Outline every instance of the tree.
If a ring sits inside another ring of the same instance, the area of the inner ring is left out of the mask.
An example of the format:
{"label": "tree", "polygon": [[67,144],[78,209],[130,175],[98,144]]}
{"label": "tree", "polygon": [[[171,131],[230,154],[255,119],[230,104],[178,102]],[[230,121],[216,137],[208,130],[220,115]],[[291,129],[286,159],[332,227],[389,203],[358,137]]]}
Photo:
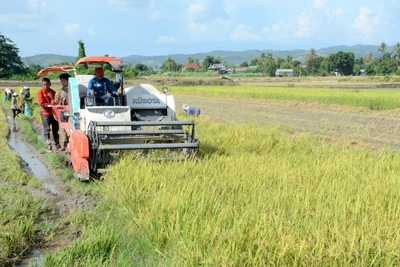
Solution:
{"label": "tree", "polygon": [[178,71],[182,66],[183,65],[178,63],[170,57],[168,57],[163,63],[161,67],[162,70],[165,71]]}
{"label": "tree", "polygon": [[19,50],[12,40],[8,38],[1,34],[0,35],[0,78],[8,78],[15,74],[20,74],[23,70],[23,64],[19,55]]}
{"label": "tree", "polygon": [[387,51],[387,44],[384,42],[382,42],[380,46],[379,46],[377,50],[383,54],[384,53]]}
{"label": "tree", "polygon": [[248,67],[249,65],[247,61],[245,61],[241,63],[240,66],[241,67]]}
{"label": "tree", "polygon": [[288,55],[287,55],[284,60],[284,63],[288,64],[290,66],[291,65],[293,61],[293,57],[292,57]]}
{"label": "tree", "polygon": [[207,55],[203,60],[203,64],[202,65],[203,69],[207,71],[210,66],[215,63],[215,58],[211,56]]}
{"label": "tree", "polygon": [[187,59],[187,63],[190,64],[196,63],[195,62],[195,60],[191,57],[189,56]]}
{"label": "tree", "polygon": [[[78,55],[76,59],[76,63],[79,59],[86,57],[84,42],[83,44],[82,40],[79,40],[78,43],[79,46],[78,51]],[[80,64],[78,67],[78,69],[85,70],[89,69],[87,68],[89,67],[85,64]]]}
{"label": "tree", "polygon": [[254,66],[258,65],[258,58],[255,58],[251,60],[250,65],[250,66]]}
{"label": "tree", "polygon": [[400,62],[400,42],[397,42],[394,46],[392,51],[393,55],[393,56],[397,61],[397,66],[399,66]]}
{"label": "tree", "polygon": [[392,59],[388,58],[390,59],[383,60],[379,63],[378,64],[376,68],[376,73],[380,75],[389,75],[396,72],[397,68],[397,64],[396,60]]}
{"label": "tree", "polygon": [[372,63],[374,59],[374,57],[372,53],[369,53],[365,55],[364,58],[363,57],[365,63],[368,64]]}
{"label": "tree", "polygon": [[137,63],[139,64],[136,64],[134,68],[139,72],[145,72],[149,71],[149,70],[148,66],[142,63]]}
{"label": "tree", "polygon": [[316,50],[313,48],[311,48],[307,55],[305,60],[304,63],[306,65],[306,69],[309,75],[315,75],[319,72],[323,58],[319,56],[316,54]]}
{"label": "tree", "polygon": [[330,55],[329,58],[329,71],[332,71],[337,72],[341,75],[349,75],[353,74],[354,67],[355,57],[354,53],[350,52],[346,52],[348,53],[341,51],[338,52]]}

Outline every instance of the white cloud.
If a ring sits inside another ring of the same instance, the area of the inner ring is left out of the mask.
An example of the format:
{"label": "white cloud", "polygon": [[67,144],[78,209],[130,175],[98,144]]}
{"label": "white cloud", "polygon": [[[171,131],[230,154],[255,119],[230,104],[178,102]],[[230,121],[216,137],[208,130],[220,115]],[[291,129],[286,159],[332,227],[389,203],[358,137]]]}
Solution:
{"label": "white cloud", "polygon": [[94,28],[90,27],[87,28],[87,33],[91,36],[95,36],[96,34],[96,32]]}
{"label": "white cloud", "polygon": [[293,27],[291,23],[287,22],[282,22],[280,23],[276,23],[270,26],[264,27],[262,31],[267,34],[267,39],[272,41],[283,42],[286,40],[291,39],[293,36]]}
{"label": "white cloud", "polygon": [[208,1],[206,0],[196,0],[196,3],[190,5],[188,9],[188,17],[189,21],[196,21],[202,14],[207,13],[207,11],[210,6],[208,6]]}
{"label": "white cloud", "polygon": [[179,40],[180,39],[172,36],[159,36],[157,40],[156,39],[156,43],[161,44],[174,44],[178,43]]}
{"label": "white cloud", "polygon": [[30,12],[34,13],[39,12],[41,12],[43,14],[47,12],[47,3],[43,1],[37,0],[26,0],[26,4]]}
{"label": "white cloud", "polygon": [[237,28],[233,30],[230,36],[231,40],[236,41],[256,41],[260,40],[260,37],[254,33],[253,29],[249,26],[244,24],[242,24],[237,27]]}
{"label": "white cloud", "polygon": [[139,10],[145,8],[149,8],[150,6],[155,5],[155,0],[107,0],[107,4],[110,6],[112,6],[122,10],[130,9],[131,10]]}
{"label": "white cloud", "polygon": [[298,29],[295,34],[296,37],[304,38],[305,37],[309,37],[310,35],[311,30],[310,29],[310,16],[309,16],[305,12],[301,13],[297,20],[298,24]]}
{"label": "white cloud", "polygon": [[337,8],[336,10],[332,11],[332,14],[337,17],[341,17],[344,16],[344,12],[342,8]]}
{"label": "white cloud", "polygon": [[225,12],[229,14],[231,17],[233,12],[236,8],[236,4],[231,0],[224,0],[223,3]]}
{"label": "white cloud", "polygon": [[212,0],[195,0],[195,3],[190,5],[187,11],[188,20],[191,22],[200,23],[208,23],[217,19],[226,19],[229,17],[226,11],[225,7],[224,2],[216,2]]}
{"label": "white cloud", "polygon": [[190,42],[195,42],[208,40],[212,40],[212,42],[216,42],[225,41],[229,40],[229,37],[233,28],[234,28],[232,21],[218,18],[207,23],[200,23],[190,22],[187,27],[189,31]]}
{"label": "white cloud", "polygon": [[80,25],[76,23],[68,23],[70,24],[65,24],[64,26],[64,30],[66,35],[73,35],[80,30]]}
{"label": "white cloud", "polygon": [[353,22],[352,27],[356,29],[362,31],[360,32],[368,37],[370,38],[374,31],[376,26],[379,24],[380,20],[381,19],[377,16],[374,17],[370,15],[374,12],[364,7],[362,7],[361,6],[359,15],[354,19],[354,24]]}
{"label": "white cloud", "polygon": [[313,8],[316,9],[321,9],[325,7],[325,3],[324,0],[314,0]]}

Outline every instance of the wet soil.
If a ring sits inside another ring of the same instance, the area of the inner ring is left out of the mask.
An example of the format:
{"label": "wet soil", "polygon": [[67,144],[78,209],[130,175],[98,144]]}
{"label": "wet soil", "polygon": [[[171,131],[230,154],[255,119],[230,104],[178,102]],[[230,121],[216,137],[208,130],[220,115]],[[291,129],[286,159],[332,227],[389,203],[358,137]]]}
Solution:
{"label": "wet soil", "polygon": [[201,108],[202,116],[207,116],[219,121],[231,123],[254,123],[267,126],[272,125],[286,125],[294,129],[297,133],[312,134],[325,137],[333,142],[344,142],[347,144],[365,146],[371,149],[377,149],[383,147],[390,147],[394,149],[400,149],[400,109],[383,111],[375,111],[362,107],[358,107],[334,105],[312,102],[284,101],[264,100],[245,98],[236,98],[220,96],[208,96],[192,94],[175,93],[176,107],[180,107],[184,104],[195,106]]}
{"label": "wet soil", "polygon": [[13,129],[9,137],[9,146],[16,152],[17,152],[21,159],[21,165],[26,172],[32,175],[43,183],[43,188],[39,189],[31,189],[34,195],[40,195],[45,197],[53,202],[61,213],[69,212],[76,209],[85,210],[89,210],[95,207],[96,201],[94,197],[87,194],[83,194],[72,187],[69,183],[62,180],[58,175],[58,170],[53,168],[49,162],[46,156],[30,143],[25,141],[18,131],[18,125],[14,125],[14,122],[11,122],[11,129]]}
{"label": "wet soil", "polygon": [[[58,175],[58,170],[53,168],[45,155],[34,146],[25,140],[23,135],[19,133],[18,121],[14,122],[8,116],[8,121],[11,130],[8,141],[9,146],[19,155],[21,167],[25,172],[42,182],[42,187],[39,188],[28,185],[21,185],[29,192],[35,196],[41,197],[45,199],[43,207],[50,205],[51,209],[41,215],[43,221],[56,221],[63,216],[71,213],[76,210],[81,210],[85,211],[93,209],[96,205],[97,201],[93,196],[79,192],[67,182],[63,181]],[[20,262],[16,263],[17,266],[42,266],[43,253],[53,251],[62,246],[68,245],[71,240],[81,235],[80,229],[70,229],[68,233],[59,236],[45,244],[42,248],[33,248],[27,252],[25,256]],[[59,230],[68,227],[65,225],[58,225]],[[39,137],[41,134],[39,125],[36,125]],[[0,183],[9,183],[4,181],[0,181]]]}

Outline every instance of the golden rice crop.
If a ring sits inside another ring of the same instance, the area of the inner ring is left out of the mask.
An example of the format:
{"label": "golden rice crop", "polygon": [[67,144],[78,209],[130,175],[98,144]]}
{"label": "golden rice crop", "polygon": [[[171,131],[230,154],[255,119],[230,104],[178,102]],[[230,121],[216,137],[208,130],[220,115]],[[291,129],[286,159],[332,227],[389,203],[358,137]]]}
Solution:
{"label": "golden rice crop", "polygon": [[[102,260],[109,265],[185,265],[234,266],[295,265],[320,266],[343,265],[399,265],[400,236],[398,232],[400,225],[400,156],[398,152],[388,150],[370,151],[344,146],[335,146],[310,136],[293,137],[292,132],[286,127],[263,127],[255,125],[230,125],[217,123],[201,117],[198,121],[202,151],[200,164],[194,161],[172,162],[154,162],[125,158],[115,165],[106,176],[101,190],[103,197],[84,229],[85,237],[71,246],[50,257],[51,263],[73,264],[76,258],[69,256],[84,245],[96,247],[88,257],[81,256],[81,262],[94,264]],[[110,239],[107,245],[109,254],[105,255],[96,245]],[[97,238],[96,233],[110,233],[104,236]]]}

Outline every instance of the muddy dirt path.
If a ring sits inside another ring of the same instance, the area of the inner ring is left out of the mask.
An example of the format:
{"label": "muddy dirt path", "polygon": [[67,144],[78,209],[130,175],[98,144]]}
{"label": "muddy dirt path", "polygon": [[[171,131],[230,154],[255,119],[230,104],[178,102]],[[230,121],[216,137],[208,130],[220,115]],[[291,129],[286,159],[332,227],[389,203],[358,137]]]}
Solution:
{"label": "muddy dirt path", "polygon": [[263,100],[244,98],[237,98],[183,94],[175,93],[176,106],[179,110],[183,103],[199,107],[202,109],[202,115],[217,119],[222,121],[234,123],[255,123],[263,125],[285,125],[289,126],[299,133],[309,133],[321,136],[326,137],[333,141],[340,140],[354,145],[358,144],[367,146],[373,149],[388,146],[400,150],[400,110],[384,111],[373,111],[366,108],[315,103],[306,103],[295,101],[285,101]]}
{"label": "muddy dirt path", "polygon": [[92,196],[85,194],[79,192],[66,182],[65,182],[58,177],[57,170],[52,167],[45,155],[39,152],[38,149],[28,142],[24,141],[23,138],[19,132],[18,122],[14,123],[8,118],[10,125],[11,131],[8,144],[19,156],[21,159],[21,164],[26,172],[35,177],[43,183],[43,188],[27,188],[35,195],[39,195],[55,203],[58,212],[63,213],[68,213],[74,209],[89,210],[95,207],[96,201]]}
{"label": "muddy dirt path", "polygon": [[[6,117],[11,129],[8,141],[9,146],[19,155],[22,167],[25,172],[42,182],[42,188],[39,188],[27,185],[22,185],[26,190],[35,196],[42,197],[44,200],[43,206],[51,205],[51,211],[41,215],[43,220],[57,220],[63,216],[68,214],[76,210],[82,210],[86,211],[95,208],[97,200],[92,196],[79,192],[68,183],[63,181],[58,175],[57,170],[52,167],[45,154],[40,153],[36,147],[24,140],[24,136],[19,133],[19,121],[13,122],[10,117]],[[18,266],[42,266],[43,253],[51,251],[60,246],[67,245],[71,239],[77,236],[80,230],[76,230],[77,232],[70,233],[67,237],[63,237],[59,240],[52,240],[45,244],[45,248],[33,247],[26,253],[23,259],[16,264]],[[0,183],[10,183],[1,180]]]}

